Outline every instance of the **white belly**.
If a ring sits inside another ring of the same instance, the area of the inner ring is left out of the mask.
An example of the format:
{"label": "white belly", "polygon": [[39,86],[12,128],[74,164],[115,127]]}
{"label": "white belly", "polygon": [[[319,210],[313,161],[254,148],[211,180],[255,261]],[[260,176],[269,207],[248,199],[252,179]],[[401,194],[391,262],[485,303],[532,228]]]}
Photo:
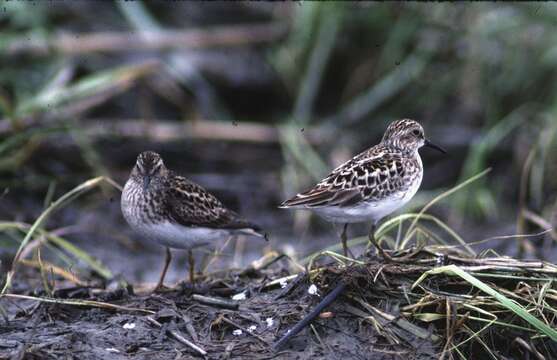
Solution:
{"label": "white belly", "polygon": [[396,194],[385,200],[372,202],[362,202],[353,206],[339,207],[327,207],[311,209],[319,215],[331,222],[346,223],[352,223],[370,221],[375,222],[397,210],[409,202],[416,193],[421,183],[421,177],[418,177],[407,191]]}
{"label": "white belly", "polygon": [[192,228],[166,222],[157,224],[137,224],[133,227],[136,231],[148,239],[168,247],[182,249],[190,249],[201,246],[208,245],[217,240],[225,238],[230,233],[225,230],[196,227]]}

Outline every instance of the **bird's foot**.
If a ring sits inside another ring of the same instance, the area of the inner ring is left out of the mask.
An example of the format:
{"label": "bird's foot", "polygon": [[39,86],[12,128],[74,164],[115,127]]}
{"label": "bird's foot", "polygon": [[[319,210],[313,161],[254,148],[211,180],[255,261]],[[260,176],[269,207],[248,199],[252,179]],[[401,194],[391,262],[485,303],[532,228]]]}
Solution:
{"label": "bird's foot", "polygon": [[168,287],[163,284],[157,284],[155,288],[153,289],[151,293],[153,294],[162,293],[166,293],[171,292],[177,290],[174,288]]}

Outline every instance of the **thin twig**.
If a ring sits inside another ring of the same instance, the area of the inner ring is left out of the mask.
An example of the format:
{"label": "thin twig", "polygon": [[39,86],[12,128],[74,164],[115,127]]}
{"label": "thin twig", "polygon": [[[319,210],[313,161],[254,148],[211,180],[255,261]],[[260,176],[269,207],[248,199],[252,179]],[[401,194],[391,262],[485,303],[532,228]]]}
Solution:
{"label": "thin twig", "polygon": [[194,342],[198,342],[198,337],[197,332],[196,332],[191,319],[187,314],[183,313],[180,313],[181,317],[185,324],[188,333],[194,341]]}
{"label": "thin twig", "polygon": [[[93,118],[83,122],[82,132],[89,137],[97,137],[101,138],[114,137],[144,138],[157,142],[163,142],[181,140],[190,138],[195,139],[236,141],[258,143],[275,143],[280,141],[278,130],[272,126],[244,121],[236,123],[210,120],[199,120],[183,123],[162,119],[147,121],[143,119],[127,119]],[[326,136],[324,130],[317,128],[312,128],[307,135],[308,141],[313,144],[318,144],[323,142]],[[0,128],[0,132],[4,129]]]}
{"label": "thin twig", "polygon": [[217,307],[222,308],[234,310],[238,309],[239,305],[237,301],[228,300],[220,298],[210,297],[197,294],[193,294],[192,296],[193,300],[195,300],[203,304]]}
{"label": "thin twig", "polygon": [[265,23],[259,24],[222,26],[202,29],[151,31],[147,36],[142,32],[108,32],[61,34],[53,38],[27,37],[19,39],[3,46],[3,52],[7,55],[14,55],[24,53],[30,53],[36,55],[48,55],[52,53],[73,54],[85,54],[93,52],[105,52],[158,51],[172,49],[194,49],[216,47],[242,46],[275,41],[285,35],[289,27],[283,23]]}
{"label": "thin twig", "polygon": [[525,207],[521,212],[525,219],[526,219],[539,227],[543,229],[547,229],[546,232],[548,231],[553,240],[557,241],[557,229],[547,220]]}
{"label": "thin twig", "polygon": [[339,295],[343,292],[346,287],[345,283],[341,281],[330,293],[325,296],[321,302],[307,315],[300,321],[291,329],[280,339],[273,345],[273,349],[276,351],[280,349],[284,345],[294,336],[296,335],[304,328],[316,318],[325,308],[337,299]]}
{"label": "thin twig", "polygon": [[138,308],[132,308],[109,303],[97,301],[76,299],[63,299],[43,297],[37,297],[25,295],[15,294],[2,294],[0,297],[20,299],[27,300],[32,300],[41,302],[65,305],[77,306],[92,307],[114,310],[133,312],[140,312],[148,314],[155,314],[155,312],[150,310]]}
{"label": "thin twig", "polygon": [[[207,352],[203,349],[192,342],[183,337],[178,331],[174,330],[167,330],[167,333],[176,340],[185,345],[189,347],[198,353],[203,356],[207,356]],[[156,320],[150,317],[146,317],[147,320],[152,324],[158,327],[158,328],[162,328],[162,324],[160,323]]]}

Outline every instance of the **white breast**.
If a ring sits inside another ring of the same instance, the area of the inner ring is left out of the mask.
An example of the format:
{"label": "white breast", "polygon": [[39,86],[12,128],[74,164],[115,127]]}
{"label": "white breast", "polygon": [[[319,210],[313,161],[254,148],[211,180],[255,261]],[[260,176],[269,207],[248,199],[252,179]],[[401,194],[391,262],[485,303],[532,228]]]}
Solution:
{"label": "white breast", "polygon": [[134,227],[135,230],[146,238],[168,247],[182,249],[189,249],[201,246],[208,245],[217,240],[226,238],[229,232],[225,230],[216,229],[212,229],[204,227],[187,227],[177,224],[166,222],[155,224],[136,224]]}

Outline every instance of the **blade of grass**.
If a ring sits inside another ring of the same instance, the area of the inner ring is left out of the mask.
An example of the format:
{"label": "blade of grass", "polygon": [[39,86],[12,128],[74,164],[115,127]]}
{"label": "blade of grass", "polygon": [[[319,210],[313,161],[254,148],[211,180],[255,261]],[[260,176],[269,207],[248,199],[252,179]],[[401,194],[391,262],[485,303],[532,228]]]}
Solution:
{"label": "blade of grass", "polygon": [[0,295],[5,295],[11,286],[11,283],[16,270],[18,261],[23,250],[35,233],[42,225],[50,215],[66,205],[74,199],[96,187],[103,182],[107,182],[110,184],[114,184],[114,182],[105,177],[98,177],[89,180],[79,185],[61,197],[47,208],[43,212],[32,225],[20,245],[12,262],[12,267],[6,276],[6,281]]}
{"label": "blade of grass", "polygon": [[[488,157],[503,139],[513,130],[524,122],[524,118],[529,111],[531,106],[527,104],[520,106],[501,119],[493,126],[485,131],[485,135],[481,137],[481,141],[477,141],[471,146],[463,167],[460,179],[464,179],[474,173],[485,167],[486,162]],[[463,212],[467,210],[473,210],[473,215],[479,212],[486,214],[488,209],[494,207],[493,194],[483,181],[472,188],[457,195],[453,200],[455,207]],[[492,214],[498,213],[495,211],[488,211]]]}
{"label": "blade of grass", "polygon": [[485,283],[455,265],[449,265],[430,270],[423,273],[422,276],[411,286],[414,288],[420,284],[424,279],[430,275],[444,274],[451,276],[458,276],[477,288],[495,298],[501,306],[510,310],[530,324],[540,332],[550,337],[553,341],[557,341],[557,331],[546,324],[531,314],[523,307],[513,300],[512,300],[498,292]]}
{"label": "blade of grass", "polygon": [[342,20],[342,8],[337,6],[337,11],[324,11],[328,8],[321,7],[321,11],[322,15],[319,19],[319,27],[316,40],[308,61],[303,79],[301,79],[299,91],[293,111],[293,120],[298,124],[306,125],[312,115],[313,105],[317,96],[323,76],[324,71],[335,44],[340,24]]}
{"label": "blade of grass", "polygon": [[45,92],[42,92],[18,105],[15,111],[15,116],[20,117],[26,116],[37,112],[46,111],[65,104],[116,88],[125,89],[130,86],[133,81],[154,71],[157,67],[157,62],[149,61],[144,63],[119,67],[117,68],[92,74],[68,86],[51,89]]}
{"label": "blade of grass", "polygon": [[[427,205],[425,205],[411,224],[406,233],[404,242],[407,241],[408,235],[416,225],[421,216],[433,205],[444,198],[449,196],[468,185],[484,176],[492,170],[489,168],[473,176],[463,182],[432,199]],[[467,245],[466,248],[470,254],[475,255],[475,251]]]}
{"label": "blade of grass", "polygon": [[320,121],[320,123],[329,124],[333,124],[341,122],[346,125],[355,123],[378,108],[382,104],[397,94],[420,75],[426,67],[432,54],[413,54],[409,56],[398,66],[391,72],[387,74],[364,93],[358,96],[345,106],[336,114],[327,117]]}
{"label": "blade of grass", "polygon": [[61,248],[62,248],[84,262],[105,279],[108,280],[113,278],[112,272],[101,263],[82,249],[63,238],[52,234],[47,235],[47,239]]}
{"label": "blade of grass", "polygon": [[317,181],[321,179],[326,172],[328,167],[326,163],[321,158],[305,138],[299,135],[299,129],[291,124],[278,127],[282,147],[288,150],[288,153],[291,154],[313,179]]}
{"label": "blade of grass", "polygon": [[94,307],[99,308],[110,310],[118,311],[139,312],[151,315],[155,314],[155,312],[150,310],[138,308],[132,308],[104,302],[88,300],[74,299],[62,299],[46,297],[38,297],[25,295],[15,294],[2,294],[0,297],[14,298],[15,299],[32,300],[41,302],[58,304],[76,306]]}
{"label": "blade of grass", "polygon": [[[51,231],[47,231],[43,229],[36,229],[40,236],[44,238],[43,243],[51,251],[63,262],[68,266],[72,266],[75,263],[60,249],[64,250],[85,263],[107,280],[113,278],[112,273],[101,263],[89,256],[82,256],[82,254],[87,254],[84,250],[72,244],[67,240]],[[15,222],[0,222],[0,232],[4,232],[13,229],[19,230],[25,234],[29,231],[31,225],[25,223]],[[32,242],[30,242],[25,250],[26,251],[32,246]],[[25,252],[22,252],[21,256],[25,258]],[[15,239],[20,243],[22,239]],[[55,243],[58,247],[54,246]]]}
{"label": "blade of grass", "polygon": [[[19,261],[22,265],[38,269],[42,269],[40,268],[43,267],[48,271],[74,283],[79,286],[87,286],[87,282],[81,280],[76,276],[72,273],[68,271],[53,264],[42,261],[40,263],[37,261],[32,261],[23,259]],[[53,294],[49,294],[50,297]]]}
{"label": "blade of grass", "polygon": [[[422,220],[430,221],[434,223],[444,230],[460,244],[458,246],[464,247],[468,245],[459,235],[446,224],[436,217],[432,215],[428,214],[408,213],[410,214],[402,214],[390,219],[379,226],[376,232],[376,238],[380,239],[386,235],[390,231],[398,227],[400,222],[405,221],[419,217]],[[300,264],[307,264],[312,257],[324,251],[337,252],[341,250],[342,246],[341,244],[334,244],[307,256],[300,260]],[[358,245],[370,242],[367,236],[352,238],[346,243],[350,246]],[[400,249],[405,248],[402,245]],[[412,239],[412,236],[408,237]]]}

